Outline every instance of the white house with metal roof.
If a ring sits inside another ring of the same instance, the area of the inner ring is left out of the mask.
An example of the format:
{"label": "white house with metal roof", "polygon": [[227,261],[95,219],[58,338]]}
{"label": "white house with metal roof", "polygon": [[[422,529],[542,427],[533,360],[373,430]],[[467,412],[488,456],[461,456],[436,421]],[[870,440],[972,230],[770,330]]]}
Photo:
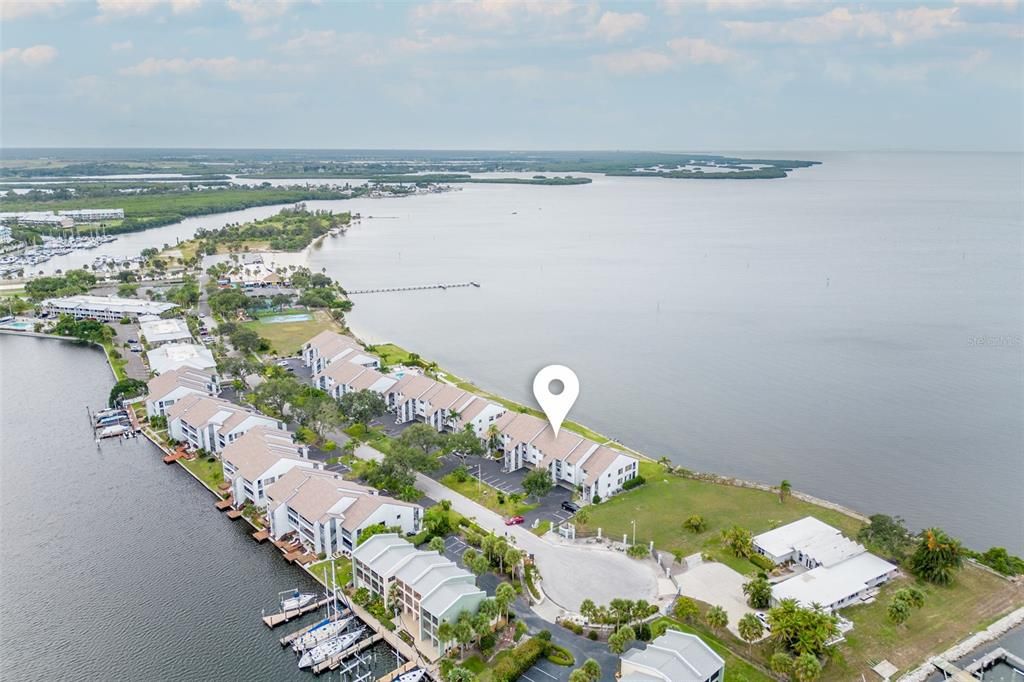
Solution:
{"label": "white house with metal roof", "polygon": [[474,614],[487,594],[476,586],[475,576],[438,553],[418,550],[396,534],[381,534],[369,538],[352,553],[354,588],[364,587],[388,604],[395,598],[404,624],[414,636],[418,650],[433,661],[445,653],[456,643],[439,641],[437,633],[441,623],[454,621],[464,611]]}
{"label": "white house with metal roof", "polygon": [[266,489],[271,535],[277,539],[294,532],[302,543],[314,553],[337,554],[349,554],[355,549],[359,535],[363,530],[377,525],[400,528],[404,534],[415,534],[421,529],[423,510],[421,506],[378,494],[374,489],[345,480],[340,474],[303,468],[292,468]]}
{"label": "white house with metal roof", "polygon": [[725,662],[700,637],[672,629],[668,629],[644,648],[632,648],[620,657],[620,682],[719,682],[724,679]]}
{"label": "white house with metal roof", "polygon": [[323,466],[321,462],[309,459],[307,446],[295,442],[289,432],[263,427],[255,427],[225,447],[221,457],[224,480],[230,484],[234,507],[239,508],[248,502],[264,509],[268,503],[266,489],[293,468],[319,469]]}
{"label": "white house with metal roof", "polygon": [[871,598],[877,587],[898,574],[898,567],[870,553],[861,545],[847,538],[837,529],[813,517],[805,517],[754,537],[753,544],[756,551],[778,564],[793,562],[808,570],[773,585],[772,602],[776,604],[785,599],[793,599],[805,608],[817,604],[829,612]]}
{"label": "white house with metal roof", "polygon": [[146,356],[151,370],[158,375],[171,370],[187,367],[202,370],[216,369],[216,361],[211,351],[202,345],[187,343],[167,343],[146,352]]}
{"label": "white house with metal roof", "polygon": [[146,341],[150,347],[157,347],[169,343],[186,343],[192,341],[193,337],[185,320],[178,318],[163,319],[162,318],[140,320],[140,334]]}

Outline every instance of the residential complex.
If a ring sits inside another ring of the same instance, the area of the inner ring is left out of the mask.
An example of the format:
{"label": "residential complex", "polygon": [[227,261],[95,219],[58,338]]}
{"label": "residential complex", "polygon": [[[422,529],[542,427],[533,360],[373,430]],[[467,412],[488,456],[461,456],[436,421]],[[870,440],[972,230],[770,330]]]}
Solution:
{"label": "residential complex", "polygon": [[9,223],[15,223],[24,225],[69,228],[74,226],[74,222],[72,218],[46,211],[38,211],[36,212],[0,212],[0,222]]}
{"label": "residential complex", "polygon": [[268,505],[266,489],[293,468],[322,469],[322,463],[308,458],[308,447],[294,441],[291,433],[261,426],[253,428],[225,447],[221,456],[224,480],[230,484],[234,507],[240,507],[249,502],[262,509]]}
{"label": "residential complex", "polygon": [[78,319],[94,319],[105,322],[116,322],[123,318],[137,318],[143,315],[160,315],[178,307],[174,303],[150,301],[109,296],[77,295],[65,297],[46,299],[40,304],[42,312],[49,315],[70,315]]}
{"label": "residential complex", "polygon": [[799,567],[797,574],[773,586],[772,600],[774,605],[785,599],[793,599],[806,608],[816,603],[829,611],[872,598],[878,586],[898,575],[898,567],[870,553],[861,545],[844,537],[839,530],[812,517],[806,517],[754,537],[753,544],[756,551],[778,564],[792,563]]}
{"label": "residential complex", "polygon": [[149,380],[147,386],[146,409],[148,417],[166,416],[168,408],[180,399],[190,395],[197,395],[216,396],[220,390],[218,378],[214,372],[186,367],[165,372]]}
{"label": "residential complex", "polygon": [[140,320],[140,333],[150,347],[156,347],[168,343],[178,343],[191,341],[193,337],[185,320],[178,318],[162,319],[156,316],[143,316]]}
{"label": "residential complex", "polygon": [[241,407],[222,399],[203,395],[193,394],[179,399],[167,409],[166,413],[170,437],[177,441],[187,443],[191,449],[204,449],[209,452],[219,453],[229,444],[239,438],[252,428],[263,426],[284,431],[285,423],[255,411]]}
{"label": "residential complex", "polygon": [[603,499],[620,492],[626,482],[638,475],[638,459],[563,429],[555,437],[554,431],[546,421],[525,413],[507,412],[496,421],[504,454],[504,467],[511,472],[526,466],[548,470],[556,484],[580,488],[584,500],[591,501],[596,497]]}
{"label": "residential complex", "polygon": [[276,540],[293,533],[312,553],[349,554],[356,548],[359,532],[378,524],[388,528],[396,527],[406,534],[415,534],[422,528],[423,507],[381,495],[371,488],[344,479],[340,474],[313,470],[303,467],[293,467],[266,489],[271,534]]}
{"label": "residential complex", "polygon": [[151,370],[157,374],[162,374],[168,371],[187,367],[195,369],[212,369],[216,367],[216,361],[211,351],[202,345],[186,343],[167,343],[147,352],[147,359]]}
{"label": "residential complex", "polygon": [[620,682],[719,682],[724,679],[724,660],[709,647],[700,637],[669,628],[644,648],[632,648],[620,657]]}
{"label": "residential complex", "polygon": [[397,600],[402,620],[415,637],[418,650],[444,655],[455,642],[441,642],[436,633],[441,623],[454,621],[464,611],[474,614],[487,594],[476,586],[475,576],[438,553],[418,550],[411,544],[394,534],[381,534],[369,538],[353,552],[353,584],[356,589],[365,587],[389,605],[393,599]]}
{"label": "residential complex", "polygon": [[351,362],[364,366],[380,369],[381,365],[379,358],[367,352],[353,338],[326,330],[316,335],[302,347],[302,356],[304,364],[311,369],[313,375],[321,374],[331,363],[342,361]]}
{"label": "residential complex", "polygon": [[94,222],[106,220],[119,220],[124,218],[124,210],[119,208],[111,208],[109,209],[84,209],[62,210],[58,211],[58,214],[72,219],[76,222]]}

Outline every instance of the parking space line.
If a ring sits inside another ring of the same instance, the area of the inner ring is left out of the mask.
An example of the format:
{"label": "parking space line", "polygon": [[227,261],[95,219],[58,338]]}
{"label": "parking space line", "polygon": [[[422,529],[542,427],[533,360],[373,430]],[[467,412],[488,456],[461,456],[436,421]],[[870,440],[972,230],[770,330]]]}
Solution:
{"label": "parking space line", "polygon": [[534,665],[534,670],[535,670],[542,673],[546,675],[552,679],[558,679],[556,676],[552,675],[546,671],[539,667],[535,666]]}
{"label": "parking space line", "polygon": [[529,682],[537,682],[525,674],[519,675],[521,676],[519,677],[523,679],[529,680]]}

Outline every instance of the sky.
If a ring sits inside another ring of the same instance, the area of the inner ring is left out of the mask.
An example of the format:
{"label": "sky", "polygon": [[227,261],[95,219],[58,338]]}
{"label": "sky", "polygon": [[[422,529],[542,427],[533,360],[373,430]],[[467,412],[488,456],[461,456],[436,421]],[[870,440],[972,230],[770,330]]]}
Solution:
{"label": "sky", "polygon": [[0,145],[68,147],[369,148],[416,149],[620,149],[660,151],[857,150],[1024,151],[1024,13],[1018,0],[834,3],[803,0],[653,0],[649,2],[506,0],[345,3],[319,0],[0,0]]}

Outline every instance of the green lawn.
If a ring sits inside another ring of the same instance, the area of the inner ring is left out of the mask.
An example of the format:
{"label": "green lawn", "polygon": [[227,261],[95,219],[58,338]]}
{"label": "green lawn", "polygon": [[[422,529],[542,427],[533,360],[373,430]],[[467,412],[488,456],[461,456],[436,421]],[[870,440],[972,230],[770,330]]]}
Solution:
{"label": "green lawn", "polygon": [[314,316],[313,320],[293,322],[275,323],[266,323],[259,321],[248,322],[243,325],[254,330],[262,337],[267,339],[273,349],[278,355],[287,356],[296,354],[304,343],[320,332],[327,329],[341,331],[339,326],[326,311],[317,310],[311,311]]}
{"label": "green lawn", "polygon": [[178,460],[182,465],[198,477],[209,487],[220,494],[218,488],[224,481],[222,464],[220,460],[214,459],[211,463],[204,458],[198,457],[192,460],[184,459]]}
{"label": "green lawn", "polygon": [[[879,597],[874,603],[842,609],[840,613],[855,623],[855,627],[847,636],[847,641],[839,647],[843,658],[827,667],[825,679],[844,680],[871,676],[870,667],[883,657],[905,672],[931,656],[940,653],[971,633],[983,629],[1003,615],[1024,604],[1024,588],[969,564],[959,574],[953,586],[943,587],[917,582],[911,577],[901,578],[883,587]],[[895,625],[887,619],[886,611],[892,595],[896,590],[914,583],[925,595],[925,604],[920,610],[914,610],[909,620],[902,626]]]}
{"label": "green lawn", "polygon": [[509,517],[522,514],[536,507],[537,503],[529,504],[522,502],[514,505],[505,495],[505,504],[500,504],[498,500],[498,491],[485,483],[481,485],[477,479],[472,478],[464,482],[459,482],[452,473],[441,479],[441,483],[453,490],[473,500],[504,517]]}
{"label": "green lawn", "polygon": [[[350,559],[344,558],[333,559],[336,582],[339,588],[343,588],[349,584],[352,578],[352,563]],[[316,575],[322,584],[329,588],[332,588],[331,579],[331,566],[332,560],[327,560],[309,565],[309,570]]]}
{"label": "green lawn", "polygon": [[[706,628],[687,625],[670,617],[662,617],[652,623],[652,627],[660,624],[684,632],[697,635],[725,661],[725,682],[771,682],[773,678],[765,674],[761,670],[742,659],[713,633]],[[746,645],[737,643],[731,645],[734,647]],[[724,636],[733,637],[726,632]]]}
{"label": "green lawn", "polygon": [[[622,493],[602,503],[587,508],[587,523],[582,525],[583,530],[596,531],[600,527],[606,537],[621,538],[623,534],[632,535],[632,520],[636,521],[636,542],[654,541],[656,548],[665,551],[681,550],[686,555],[705,551],[744,574],[751,574],[757,570],[750,562],[738,559],[722,548],[720,532],[736,524],[756,534],[809,515],[813,516],[840,529],[849,536],[855,536],[861,526],[860,522],[841,513],[791,498],[781,503],[777,495],[764,491],[696,480],[667,474],[661,465],[642,460],[639,471],[647,480],[646,484],[632,491]],[[709,527],[703,533],[695,534],[683,528],[682,521],[694,514],[701,514]]]}

